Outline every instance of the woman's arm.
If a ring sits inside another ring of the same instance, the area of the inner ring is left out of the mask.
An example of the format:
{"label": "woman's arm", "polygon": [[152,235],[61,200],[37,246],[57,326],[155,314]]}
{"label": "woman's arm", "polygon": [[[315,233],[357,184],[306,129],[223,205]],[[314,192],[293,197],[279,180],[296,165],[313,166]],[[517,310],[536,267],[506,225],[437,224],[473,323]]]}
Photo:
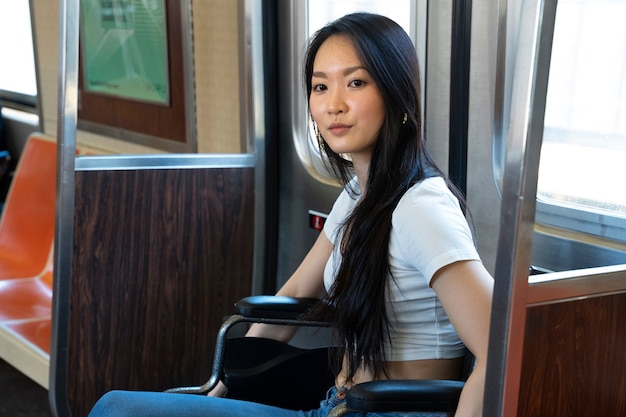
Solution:
{"label": "woman's arm", "polygon": [[432,287],[440,300],[455,329],[464,343],[476,358],[476,366],[466,383],[459,401],[456,417],[477,417],[482,416],[483,401],[488,343],[493,289],[493,279],[479,261],[460,261],[442,268],[436,273],[431,282]]}
{"label": "woman's arm", "polygon": [[[321,298],[325,292],[323,280],[324,269],[327,261],[333,249],[333,245],[326,236],[325,232],[322,231],[314,244],[302,262],[293,274],[277,293],[276,295],[303,298]],[[292,326],[287,326],[260,324],[253,324],[245,336],[269,338],[285,342],[289,341],[297,329]]]}

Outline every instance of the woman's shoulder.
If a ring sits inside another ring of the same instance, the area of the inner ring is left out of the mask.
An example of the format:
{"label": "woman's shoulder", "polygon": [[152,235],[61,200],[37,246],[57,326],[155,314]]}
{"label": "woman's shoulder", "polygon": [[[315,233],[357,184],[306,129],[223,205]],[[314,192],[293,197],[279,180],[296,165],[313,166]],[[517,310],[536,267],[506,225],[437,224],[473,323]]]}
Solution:
{"label": "woman's shoulder", "polygon": [[467,223],[459,202],[455,195],[449,189],[443,177],[429,177],[418,182],[411,187],[400,200],[393,214],[392,221],[394,228],[402,229],[408,226],[413,231],[421,232],[449,229],[452,224],[461,224],[464,228]]}
{"label": "woman's shoulder", "polygon": [[432,208],[432,204],[436,203],[445,204],[452,204],[456,207],[460,207],[458,200],[450,190],[445,180],[440,176],[426,178],[419,181],[406,191],[405,195],[401,198],[398,204],[398,208],[413,209],[417,207]]}

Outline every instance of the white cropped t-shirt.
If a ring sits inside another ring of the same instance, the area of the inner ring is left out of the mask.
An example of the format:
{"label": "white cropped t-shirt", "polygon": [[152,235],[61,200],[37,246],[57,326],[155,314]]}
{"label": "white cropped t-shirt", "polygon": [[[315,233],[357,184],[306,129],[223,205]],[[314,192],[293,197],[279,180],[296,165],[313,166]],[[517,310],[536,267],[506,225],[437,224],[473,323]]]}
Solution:
{"label": "white cropped t-shirt", "polygon": [[[463,260],[480,260],[467,222],[456,198],[450,191],[442,177],[433,177],[422,180],[409,189],[400,200],[392,216],[392,226],[389,246],[390,268],[393,279],[388,279],[387,296],[387,305],[392,344],[385,347],[388,361],[456,358],[464,355],[464,347],[430,284],[435,273],[444,266]],[[324,271],[324,284],[328,292],[334,281],[341,259],[339,248],[341,225],[358,201],[344,189],[334,204],[324,226],[326,235],[335,245]],[[348,187],[357,185],[354,180]]]}

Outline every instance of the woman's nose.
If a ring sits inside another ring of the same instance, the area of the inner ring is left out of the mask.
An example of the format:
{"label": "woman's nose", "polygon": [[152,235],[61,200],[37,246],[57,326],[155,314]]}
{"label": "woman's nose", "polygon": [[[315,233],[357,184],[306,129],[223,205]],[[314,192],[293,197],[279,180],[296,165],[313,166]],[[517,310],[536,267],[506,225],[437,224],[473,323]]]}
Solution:
{"label": "woman's nose", "polygon": [[336,89],[328,95],[327,109],[328,113],[333,114],[337,114],[342,113],[346,111],[346,103],[342,93]]}

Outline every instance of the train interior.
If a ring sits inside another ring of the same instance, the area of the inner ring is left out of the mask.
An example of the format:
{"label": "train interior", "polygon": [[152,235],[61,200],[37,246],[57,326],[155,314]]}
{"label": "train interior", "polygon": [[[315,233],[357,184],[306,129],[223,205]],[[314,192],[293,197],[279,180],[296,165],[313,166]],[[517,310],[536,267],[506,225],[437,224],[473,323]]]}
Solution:
{"label": "train interior", "polygon": [[[236,301],[249,295],[272,294],[285,282],[312,245],[340,189],[324,168],[310,130],[301,79],[301,61],[308,36],[332,19],[358,9],[384,14],[401,24],[414,41],[422,73],[424,134],[433,157],[467,197],[477,246],[484,264],[495,279],[484,416],[626,415],[626,197],[626,56],[626,52],[625,2],[616,0],[338,0],[222,0],[92,1],[0,0],[0,102],[2,107],[0,133],[0,416],[84,416],[103,393],[114,388],[158,390],[202,384],[210,376],[218,329]],[[315,337],[305,333],[300,339],[315,345]]]}

